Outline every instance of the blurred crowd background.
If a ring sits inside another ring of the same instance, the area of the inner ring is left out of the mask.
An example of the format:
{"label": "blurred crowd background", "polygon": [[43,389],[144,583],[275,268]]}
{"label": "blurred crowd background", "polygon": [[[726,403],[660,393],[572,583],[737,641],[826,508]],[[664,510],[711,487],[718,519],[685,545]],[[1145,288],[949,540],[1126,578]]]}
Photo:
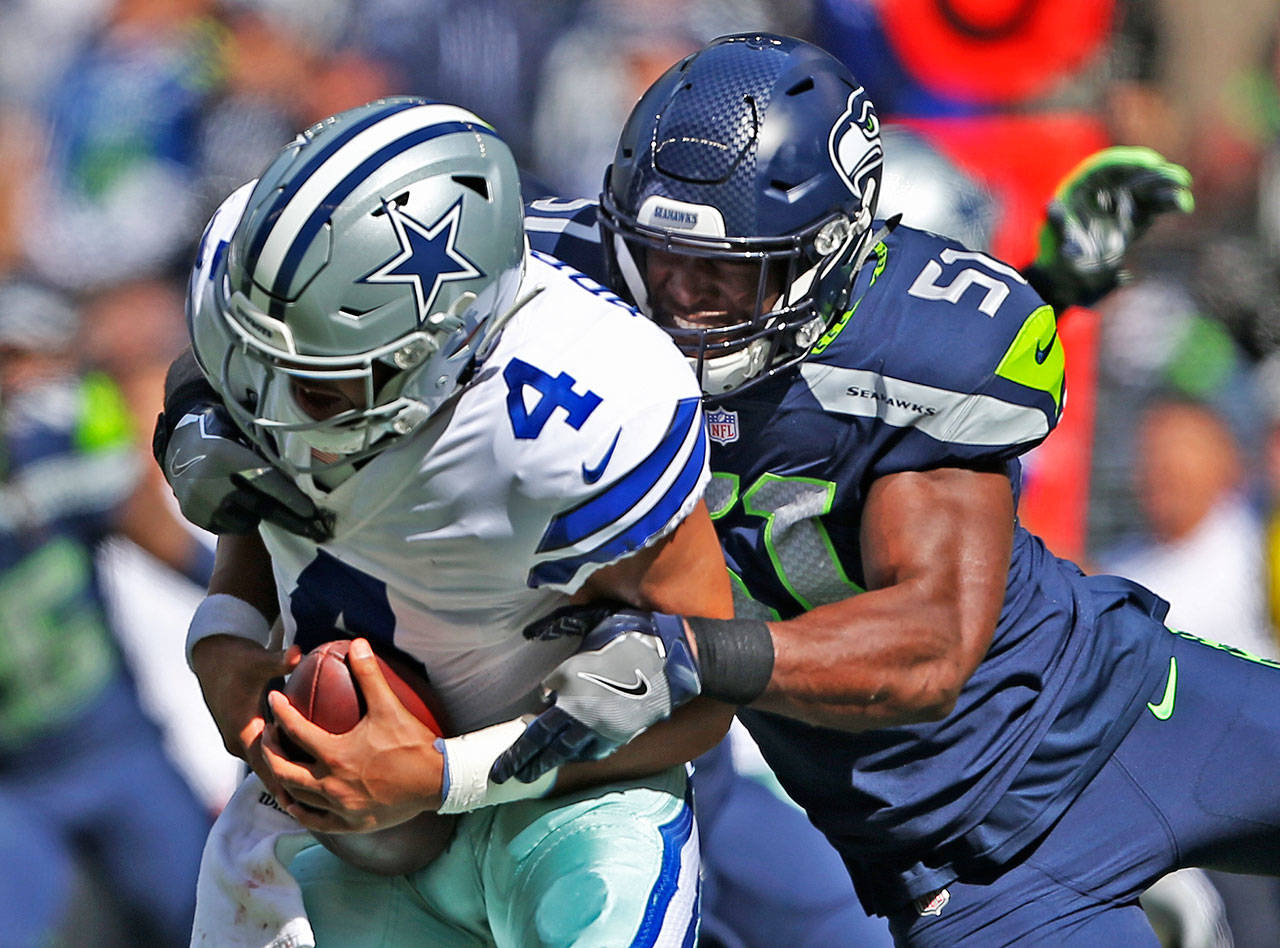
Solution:
{"label": "blurred crowd background", "polygon": [[[183,285],[202,226],[223,196],[256,174],[297,130],[324,116],[390,92],[421,94],[466,105],[496,126],[526,168],[562,197],[595,197],[624,117],[642,90],[678,58],[720,33],[760,28],[809,38],[844,60],[867,88],[887,125],[886,172],[895,206],[911,221],[964,238],[1021,267],[1034,256],[1038,223],[1058,181],[1085,156],[1108,144],[1149,145],[1193,172],[1196,213],[1162,218],[1130,256],[1130,280],[1096,308],[1061,315],[1068,360],[1068,420],[1028,461],[1022,517],[1062,555],[1137,578],[1173,601],[1170,623],[1269,658],[1280,650],[1280,0],[490,0],[0,0],[0,630],[0,864],[9,864],[24,817],[3,796],[32,794],[31,771],[60,764],[51,732],[93,712],[97,679],[33,704],[28,698],[40,675],[65,676],[71,658],[32,638],[65,639],[66,603],[32,603],[39,592],[15,571],[67,526],[32,497],[48,482],[22,438],[52,379],[99,393],[77,417],[63,454],[100,458],[103,439],[83,438],[110,414],[115,479],[85,467],[70,493],[95,497],[95,528],[74,535],[92,559],[84,588],[110,638],[99,646],[160,729],[141,724],[129,740],[158,743],[192,791],[202,822],[219,809],[237,779],[181,656],[185,626],[207,572],[211,541],[181,525],[148,449],[165,367],[185,343]],[[111,846],[75,820],[75,802],[44,844],[67,849],[48,871],[76,874],[78,914],[64,918],[61,944],[139,944],[140,924],[104,854]],[[1236,924],[1236,945],[1280,944],[1280,890],[1268,883],[1238,896],[1253,906]],[[179,879],[189,858],[174,844],[172,874]]]}

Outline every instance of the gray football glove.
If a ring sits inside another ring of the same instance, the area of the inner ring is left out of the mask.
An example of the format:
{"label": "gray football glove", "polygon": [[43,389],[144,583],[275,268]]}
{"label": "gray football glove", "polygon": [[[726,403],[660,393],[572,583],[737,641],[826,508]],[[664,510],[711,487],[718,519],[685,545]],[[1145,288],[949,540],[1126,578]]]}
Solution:
{"label": "gray football glove", "polygon": [[164,414],[157,421],[153,451],[185,517],[194,524],[216,534],[243,534],[253,532],[263,520],[316,542],[324,542],[332,536],[331,520],[292,480],[257,454],[241,435],[224,406],[215,404],[191,405],[170,429]]}
{"label": "gray football glove", "polygon": [[585,636],[580,650],[556,667],[543,681],[544,689],[554,701],[496,761],[490,775],[499,784],[513,777],[528,784],[561,763],[604,758],[699,694],[702,684],[679,616],[605,605],[564,608],[524,630],[527,638],[548,639],[571,635]]}

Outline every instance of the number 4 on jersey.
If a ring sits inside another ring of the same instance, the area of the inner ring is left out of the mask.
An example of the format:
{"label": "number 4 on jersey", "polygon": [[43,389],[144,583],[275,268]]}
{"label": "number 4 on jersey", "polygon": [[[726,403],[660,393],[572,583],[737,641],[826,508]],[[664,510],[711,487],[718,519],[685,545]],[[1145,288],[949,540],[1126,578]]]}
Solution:
{"label": "number 4 on jersey", "polygon": [[[504,369],[503,377],[508,386],[507,407],[515,436],[519,439],[532,439],[538,437],[556,408],[563,408],[567,423],[575,429],[579,430],[603,399],[589,390],[580,394],[573,391],[575,380],[565,372],[553,376],[522,360],[513,358]],[[525,400],[525,387],[535,390],[540,397],[530,409]]]}

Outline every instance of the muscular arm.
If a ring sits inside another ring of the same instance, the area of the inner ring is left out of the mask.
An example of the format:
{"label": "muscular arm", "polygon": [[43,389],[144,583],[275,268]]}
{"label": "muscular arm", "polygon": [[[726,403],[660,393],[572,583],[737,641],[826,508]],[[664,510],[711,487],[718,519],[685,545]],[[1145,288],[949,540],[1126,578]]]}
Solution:
{"label": "muscular arm", "polygon": [[[218,634],[199,640],[192,649],[191,662],[205,701],[224,741],[224,746],[232,754],[246,761],[278,797],[282,797],[280,785],[262,759],[261,742],[265,721],[262,711],[262,696],[269,682],[287,673],[299,659],[296,647],[283,654],[238,636]],[[270,623],[279,612],[269,554],[258,535],[226,535],[219,538],[215,564],[209,587],[210,594],[228,593],[256,608]]]}
{"label": "muscular arm", "polygon": [[[701,501],[693,513],[668,537],[652,547],[594,574],[577,598],[581,601],[612,598],[655,611],[704,615],[723,619],[732,616],[732,596],[726,568],[706,506]],[[645,775],[690,760],[708,750],[725,735],[734,714],[733,706],[705,698],[697,698],[604,760],[565,765],[556,782],[557,794],[590,785]]]}
{"label": "muscular arm", "polygon": [[775,652],[774,673],[764,694],[751,706],[814,724],[854,731],[939,719],[951,711],[961,689],[987,651],[1002,606],[1012,545],[1014,515],[1011,488],[1003,472],[949,469],[884,476],[872,486],[865,509],[861,542],[868,592],[816,609],[789,621],[770,623]]}

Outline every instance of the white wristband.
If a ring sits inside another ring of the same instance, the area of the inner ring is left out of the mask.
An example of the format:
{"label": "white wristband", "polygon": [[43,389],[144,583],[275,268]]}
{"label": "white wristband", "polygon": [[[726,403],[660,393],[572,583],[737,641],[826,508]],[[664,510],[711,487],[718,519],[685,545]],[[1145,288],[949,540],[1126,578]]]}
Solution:
{"label": "white wristband", "polygon": [[498,785],[489,779],[489,772],[499,755],[524,733],[527,723],[534,716],[528,715],[473,732],[434,742],[445,758],[444,770],[445,798],[438,812],[442,814],[455,814],[522,799],[541,798],[550,792],[558,775],[558,769],[553,769],[530,784],[514,779]]}
{"label": "white wristband", "polygon": [[205,638],[216,635],[229,635],[247,639],[267,647],[271,639],[271,627],[262,613],[245,601],[229,594],[210,594],[198,605],[191,619],[186,640],[186,659],[188,666],[192,666],[192,650],[196,643]]}

